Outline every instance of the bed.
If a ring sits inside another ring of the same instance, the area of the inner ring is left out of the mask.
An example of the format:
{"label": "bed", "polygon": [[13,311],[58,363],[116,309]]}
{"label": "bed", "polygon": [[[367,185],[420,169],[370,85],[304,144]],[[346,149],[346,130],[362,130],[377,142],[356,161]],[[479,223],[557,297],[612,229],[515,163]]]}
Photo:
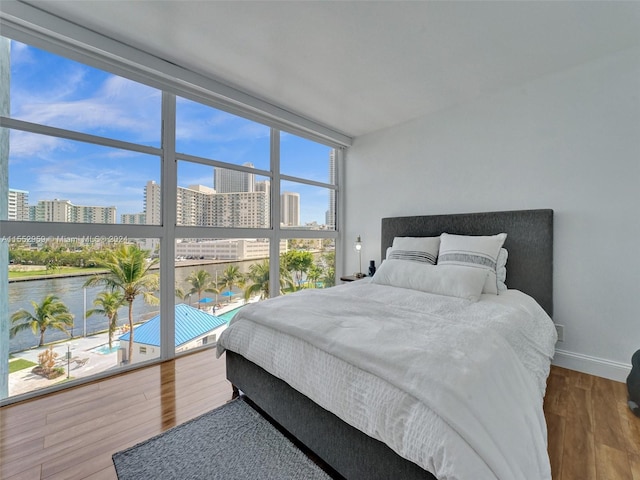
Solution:
{"label": "bed", "polygon": [[[506,284],[510,290],[464,298],[384,284],[384,277],[404,279],[406,263],[392,258],[382,263],[375,277],[316,292],[299,292],[243,308],[218,341],[218,354],[226,351],[227,379],[257,406],[346,479],[551,478],[546,446],[546,427],[542,410],[542,399],[556,337],[552,321],[553,210],[528,210],[520,211],[382,218],[381,252],[384,259],[397,238],[439,237],[444,232],[452,238],[507,235],[502,246],[508,253]],[[479,281],[470,269],[456,270],[443,265],[437,273],[453,270],[468,274],[475,293]],[[419,355],[419,366],[435,361],[436,368],[413,367],[409,355]],[[433,337],[434,343],[422,349],[425,336]],[[372,357],[392,360],[376,364]],[[438,360],[440,354],[449,355],[446,361]]]}

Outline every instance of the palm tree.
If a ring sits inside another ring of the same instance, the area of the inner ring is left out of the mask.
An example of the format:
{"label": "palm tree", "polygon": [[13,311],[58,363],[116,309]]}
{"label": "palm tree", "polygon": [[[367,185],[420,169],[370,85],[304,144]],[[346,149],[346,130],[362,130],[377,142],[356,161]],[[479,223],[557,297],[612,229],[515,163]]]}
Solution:
{"label": "palm tree", "polygon": [[[245,301],[247,301],[254,295],[260,294],[260,299],[263,300],[270,297],[270,290],[269,275],[270,271],[269,260],[265,260],[261,263],[253,264],[249,267],[249,272],[247,275],[247,279],[250,284],[245,288],[244,293]],[[280,286],[280,294],[282,294],[285,287],[295,288],[295,284],[289,272],[281,269]]]}
{"label": "palm tree", "polygon": [[93,304],[96,308],[91,309],[86,312],[87,317],[96,314],[104,315],[108,320],[109,348],[110,350],[112,347],[112,338],[117,327],[118,315],[118,311],[125,303],[122,291],[120,290],[115,290],[113,291],[103,291],[94,299]]}
{"label": "palm tree", "polygon": [[70,313],[68,307],[56,296],[52,294],[47,294],[39,305],[36,301],[31,301],[34,313],[33,314],[24,309],[20,309],[12,314],[11,319],[12,326],[10,330],[10,337],[12,338],[21,331],[31,329],[36,336],[39,330],[40,337],[38,346],[44,346],[44,337],[45,331],[49,328],[53,328],[64,332],[69,335],[67,328],[73,326],[73,321],[74,315]]}
{"label": "palm tree", "polygon": [[248,275],[247,273],[247,278],[250,284],[244,291],[244,295],[246,302],[254,295],[260,294],[260,298],[261,300],[269,298],[269,260],[265,260],[261,263],[250,265]]}
{"label": "palm tree", "polygon": [[329,266],[325,271],[323,276],[322,277],[322,281],[325,289],[333,286],[335,286],[335,270],[333,266]]}
{"label": "palm tree", "polygon": [[218,287],[223,287],[227,289],[227,291],[231,292],[232,288],[242,280],[244,276],[240,272],[239,267],[234,265],[230,265],[223,271],[222,276],[218,279]]}
{"label": "palm tree", "polygon": [[175,293],[175,297],[179,298],[182,302],[188,301],[190,307],[190,300],[191,294],[190,292],[186,292],[179,287],[178,288],[177,283],[176,281]]}
{"label": "palm tree", "polygon": [[150,268],[158,263],[158,258],[147,262],[147,252],[132,244],[123,244],[113,250],[107,251],[103,259],[97,261],[99,266],[106,269],[108,273],[95,275],[85,282],[84,287],[99,285],[105,285],[109,291],[121,291],[124,301],[128,306],[128,316],[130,336],[128,354],[128,362],[132,363],[134,337],[133,320],[133,302],[138,295],[142,295],[145,302],[151,305],[158,305],[160,301],[153,292],[158,289],[159,283],[158,274],[150,273]]}
{"label": "palm tree", "polygon": [[318,281],[323,274],[323,270],[321,266],[315,264],[310,266],[306,277],[308,285],[312,285],[314,289]]}
{"label": "palm tree", "polygon": [[188,296],[197,292],[198,300],[198,308],[200,309],[201,305],[200,303],[203,292],[207,292],[219,294],[219,290],[212,284],[211,274],[202,268],[201,270],[194,271],[193,270],[185,280],[191,284],[191,288],[187,294]]}

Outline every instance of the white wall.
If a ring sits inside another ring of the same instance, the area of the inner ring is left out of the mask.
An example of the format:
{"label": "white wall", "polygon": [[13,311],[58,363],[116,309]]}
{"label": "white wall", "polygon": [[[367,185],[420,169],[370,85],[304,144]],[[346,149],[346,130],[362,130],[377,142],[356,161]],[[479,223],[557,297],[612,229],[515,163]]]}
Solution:
{"label": "white wall", "polygon": [[[379,264],[380,219],[385,216],[455,213],[538,208],[552,208],[555,212],[554,276],[554,322],[564,325],[565,342],[559,344],[554,362],[577,370],[623,380],[627,374],[632,353],[640,348],[640,147],[640,49],[635,48],[531,81],[522,86],[376,133],[357,138],[347,153],[345,179],[345,244],[361,234],[363,242],[363,266],[372,258]],[[341,273],[352,273],[358,267],[355,252],[348,252]]]}

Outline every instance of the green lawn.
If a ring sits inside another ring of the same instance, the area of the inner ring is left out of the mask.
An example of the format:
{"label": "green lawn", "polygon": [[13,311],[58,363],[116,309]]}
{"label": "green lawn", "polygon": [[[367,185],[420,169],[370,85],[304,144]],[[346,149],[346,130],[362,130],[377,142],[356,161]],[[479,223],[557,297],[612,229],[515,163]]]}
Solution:
{"label": "green lawn", "polygon": [[18,371],[36,366],[37,364],[33,362],[23,359],[17,359],[9,362],[9,373],[13,373]]}
{"label": "green lawn", "polygon": [[9,271],[9,279],[32,278],[45,277],[49,275],[79,275],[77,274],[88,275],[104,272],[106,270],[99,268],[60,267],[54,271],[41,270],[35,271]]}

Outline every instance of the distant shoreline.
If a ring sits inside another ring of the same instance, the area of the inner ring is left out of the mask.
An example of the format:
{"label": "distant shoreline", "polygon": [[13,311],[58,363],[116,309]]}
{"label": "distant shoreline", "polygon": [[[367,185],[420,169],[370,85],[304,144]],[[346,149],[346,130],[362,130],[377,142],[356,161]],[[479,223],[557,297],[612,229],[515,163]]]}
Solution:
{"label": "distant shoreline", "polygon": [[18,282],[22,282],[36,280],[43,280],[59,278],[65,278],[87,276],[91,276],[93,275],[107,273],[107,270],[103,270],[97,271],[95,270],[90,272],[85,273],[81,272],[66,273],[50,274],[46,274],[34,276],[29,276],[13,278],[9,278],[8,281],[9,283]]}
{"label": "distant shoreline", "polygon": [[[90,272],[56,273],[46,274],[34,276],[29,276],[13,278],[8,279],[8,283],[51,279],[90,276],[109,272],[106,270],[94,270]],[[213,260],[199,259],[197,260],[184,260],[178,261],[174,264],[176,268],[205,265],[243,262],[247,260]],[[160,265],[154,265],[151,269],[158,269]]]}

